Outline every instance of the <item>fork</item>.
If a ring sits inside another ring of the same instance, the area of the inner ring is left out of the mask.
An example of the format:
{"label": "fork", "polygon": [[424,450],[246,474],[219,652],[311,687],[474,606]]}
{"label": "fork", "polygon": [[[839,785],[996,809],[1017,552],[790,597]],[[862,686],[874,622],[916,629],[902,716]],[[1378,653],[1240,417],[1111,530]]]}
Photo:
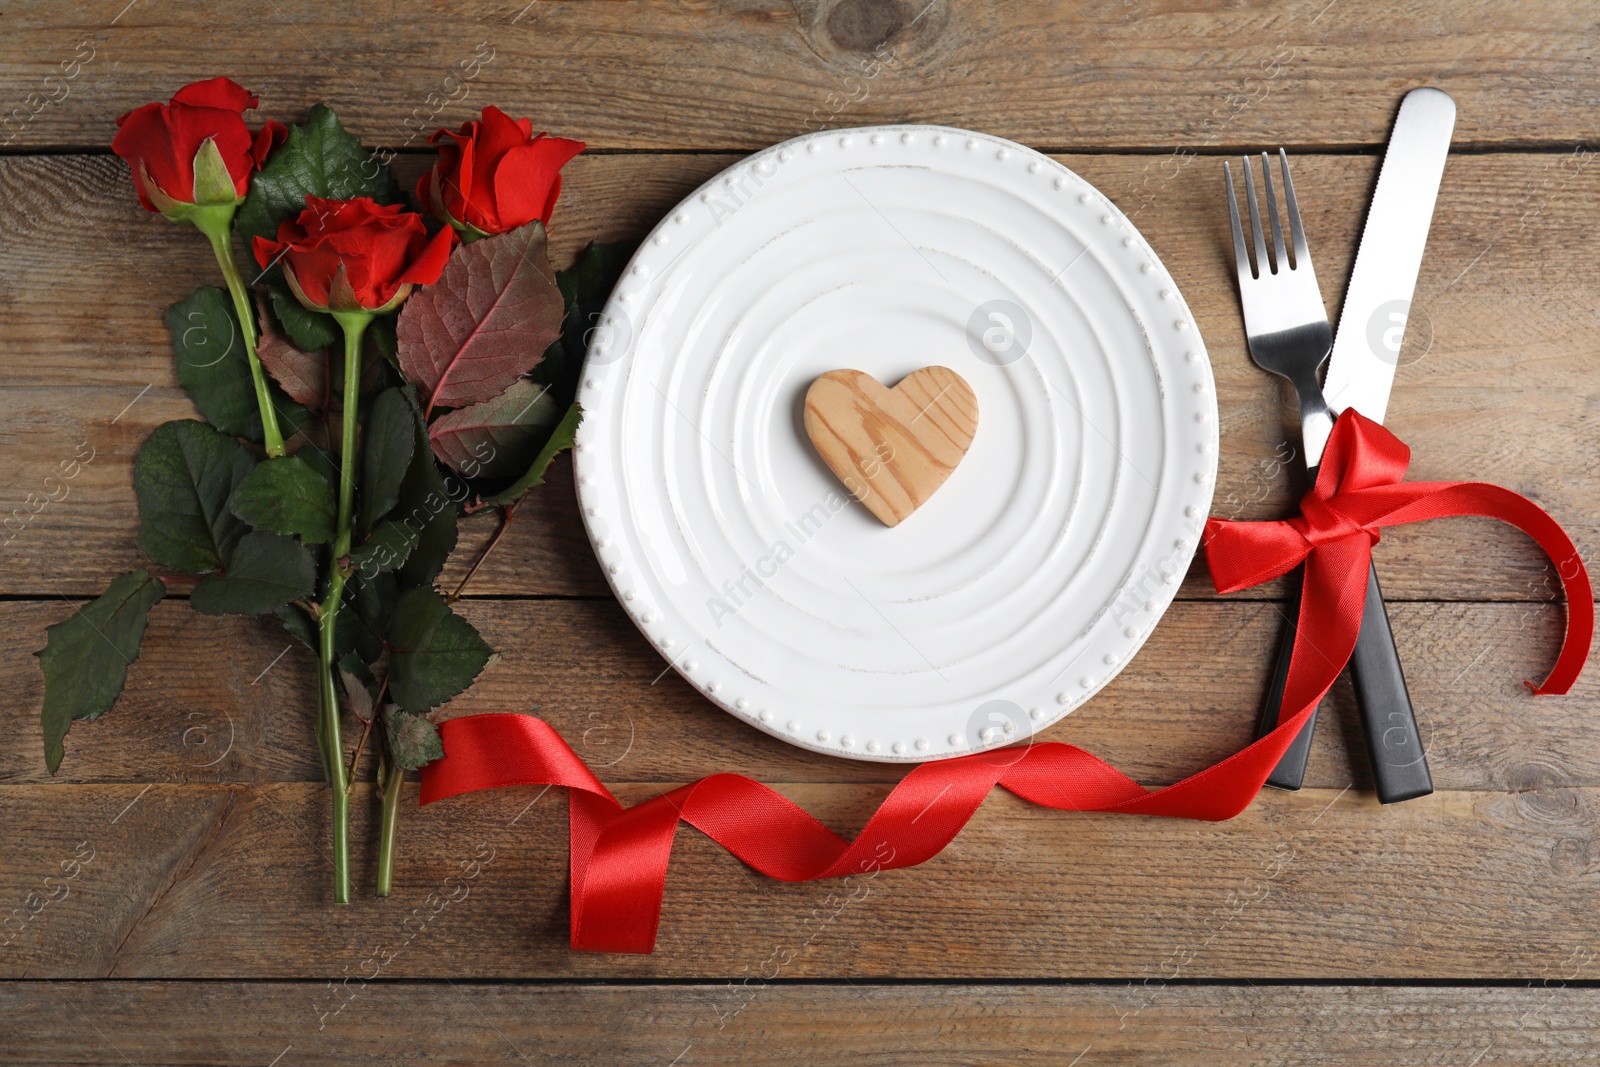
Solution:
{"label": "fork", "polygon": [[[1250,354],[1258,367],[1289,380],[1297,395],[1308,476],[1312,483],[1335,418],[1324,400],[1318,374],[1331,349],[1333,337],[1309,254],[1285,150],[1279,148],[1279,157],[1293,258],[1286,247],[1268,157],[1261,155],[1266,204],[1273,241],[1270,261],[1249,156],[1243,159],[1247,203],[1255,256],[1254,271],[1242,229],[1230,164],[1225,161],[1225,176],[1239,288]],[[1382,758],[1384,736],[1391,724],[1415,722],[1377,587],[1375,571],[1369,572],[1369,607],[1379,610],[1365,614],[1353,661],[1366,665],[1350,672],[1366,733],[1377,793],[1384,804],[1428,794],[1433,788],[1419,740],[1413,761],[1400,765]],[[1295,635],[1298,601],[1291,605],[1258,733],[1262,736],[1277,726]],[[1316,715],[1315,710],[1267,781],[1278,788],[1299,789],[1303,781]],[[1376,614],[1384,625],[1367,625]]]}

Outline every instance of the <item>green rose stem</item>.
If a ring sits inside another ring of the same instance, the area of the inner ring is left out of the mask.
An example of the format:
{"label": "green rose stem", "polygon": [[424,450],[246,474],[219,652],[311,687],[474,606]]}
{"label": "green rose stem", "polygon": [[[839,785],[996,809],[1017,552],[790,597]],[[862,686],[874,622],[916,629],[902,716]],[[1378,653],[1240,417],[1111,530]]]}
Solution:
{"label": "green rose stem", "polygon": [[[390,894],[392,887],[395,844],[399,813],[399,805],[404,777],[404,770],[399,763],[388,758],[380,758],[378,774],[378,779],[382,789],[382,807],[376,890],[377,897],[385,897]],[[374,715],[379,714],[375,708]]]}
{"label": "green rose stem", "polygon": [[359,401],[362,336],[373,315],[363,310],[331,312],[343,330],[345,341],[344,390],[341,429],[339,496],[329,584],[319,611],[319,712],[318,735],[333,800],[334,826],[335,900],[347,904],[350,898],[349,851],[349,794],[340,729],[340,708],[335,682],[337,665],[336,634],[338,616],[348,575],[355,478],[357,413]]}
{"label": "green rose stem", "polygon": [[232,298],[241,327],[245,350],[262,422],[265,450],[269,458],[285,455],[284,441],[268,389],[267,380],[256,350],[257,333],[254,316],[246,288],[234,257],[232,245],[232,227],[234,204],[195,207],[189,214],[190,221],[208,237]]}
{"label": "green rose stem", "polygon": [[[380,749],[377,779],[381,791],[380,796],[382,807],[376,896],[383,897],[389,895],[391,891],[400,797],[404,779],[404,769],[396,763],[392,763]],[[353,789],[355,774],[362,751],[380,714],[388,688],[386,677],[372,703],[373,713],[367,721],[350,762],[346,791]]]}
{"label": "green rose stem", "polygon": [[317,741],[326,776],[332,793],[334,818],[333,823],[335,879],[335,901],[342,904],[350,901],[349,848],[349,804],[343,763],[339,721],[340,711],[329,662],[332,655],[332,625],[327,622],[329,616],[319,613],[322,624],[318,654],[319,664]]}

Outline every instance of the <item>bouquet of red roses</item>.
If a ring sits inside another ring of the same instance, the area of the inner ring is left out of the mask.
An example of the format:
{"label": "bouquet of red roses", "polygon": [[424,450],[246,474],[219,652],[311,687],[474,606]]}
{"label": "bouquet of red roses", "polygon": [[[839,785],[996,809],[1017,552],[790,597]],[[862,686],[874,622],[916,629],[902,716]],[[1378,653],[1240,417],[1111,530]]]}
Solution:
{"label": "bouquet of red roses", "polygon": [[[150,103],[121,118],[112,149],[128,161],[141,205],[175,222],[192,225],[209,240],[227,288],[204,287],[166,311],[179,380],[206,421],[178,420],[158,427],[139,451],[134,472],[141,548],[161,573],[139,569],[116,578],[106,593],[51,629],[43,651],[45,757],[52,774],[59,767],[70,722],[109,711],[140,648],[148,613],[172,581],[193,582],[189,603],[196,612],[272,615],[317,657],[316,737],[332,798],[336,901],[350,899],[348,801],[369,732],[381,721],[377,775],[382,806],[377,893],[389,892],[403,773],[444,754],[430,713],[472,684],[493,653],[474,628],[435,586],[465,515],[495,509],[501,522],[487,554],[527,491],[540,483],[554,455],[571,444],[581,413],[573,400],[588,318],[606,294],[625,255],[617,247],[591,246],[572,269],[557,274],[547,258],[546,229],[560,192],[560,169],[586,146],[546,135],[490,106],[479,121],[432,135],[439,157],[416,191],[437,226],[407,208],[383,158],[367,152],[324,105],[293,129],[271,122],[252,132],[243,117],[259,100],[226,77],[185,86],[167,104]],[[362,722],[361,738],[347,767],[342,727],[347,712]],[[235,237],[249,256],[247,272],[236,259]]]}

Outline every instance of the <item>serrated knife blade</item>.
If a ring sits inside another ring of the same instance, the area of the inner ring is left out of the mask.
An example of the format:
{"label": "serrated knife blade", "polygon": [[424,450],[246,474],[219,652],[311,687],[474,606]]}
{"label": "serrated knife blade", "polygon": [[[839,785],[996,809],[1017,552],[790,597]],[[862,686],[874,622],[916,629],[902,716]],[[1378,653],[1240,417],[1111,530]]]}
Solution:
{"label": "serrated knife blade", "polygon": [[1455,120],[1455,103],[1449,95],[1435,88],[1420,88],[1409,92],[1402,102],[1387,147],[1341,311],[1324,386],[1324,398],[1336,414],[1352,406],[1376,422],[1384,419]]}

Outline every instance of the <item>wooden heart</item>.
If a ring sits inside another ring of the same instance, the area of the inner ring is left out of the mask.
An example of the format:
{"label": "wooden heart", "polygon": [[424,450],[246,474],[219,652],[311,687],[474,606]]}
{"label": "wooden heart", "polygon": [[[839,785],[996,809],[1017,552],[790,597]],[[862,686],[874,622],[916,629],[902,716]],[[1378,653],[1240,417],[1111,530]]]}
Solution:
{"label": "wooden heart", "polygon": [[929,499],[961,461],[975,436],[979,409],[972,388],[954,371],[938,365],[915,370],[891,390],[863,371],[838,369],[817,377],[806,393],[804,416],[806,431],[819,454],[855,497],[886,525],[895,526]]}

